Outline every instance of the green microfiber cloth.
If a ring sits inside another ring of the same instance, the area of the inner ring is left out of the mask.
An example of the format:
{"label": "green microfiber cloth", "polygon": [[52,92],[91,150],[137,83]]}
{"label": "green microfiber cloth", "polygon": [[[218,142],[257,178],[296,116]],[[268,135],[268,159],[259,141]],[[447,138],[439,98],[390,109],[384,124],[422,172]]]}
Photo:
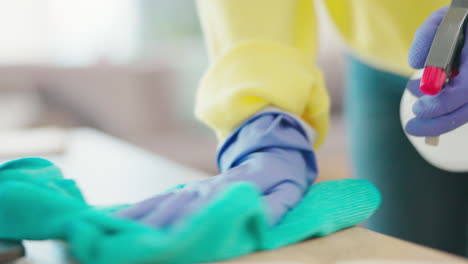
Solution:
{"label": "green microfiber cloth", "polygon": [[376,209],[380,202],[380,196],[375,187],[367,181],[350,179],[322,182],[311,186],[305,197],[295,208],[290,211],[278,225],[271,227],[267,223],[264,206],[260,195],[253,185],[246,182],[234,184],[228,188],[209,204],[192,215],[168,228],[159,230],[139,223],[115,218],[108,211],[88,206],[73,181],[64,179],[56,166],[46,160],[35,158],[29,158],[5,163],[0,168],[0,239],[62,239],[68,242],[72,254],[82,263],[91,264],[170,263],[195,263],[221,260],[247,254],[255,251],[273,249],[298,242],[309,237],[324,236],[342,229],[356,225],[367,219]]}

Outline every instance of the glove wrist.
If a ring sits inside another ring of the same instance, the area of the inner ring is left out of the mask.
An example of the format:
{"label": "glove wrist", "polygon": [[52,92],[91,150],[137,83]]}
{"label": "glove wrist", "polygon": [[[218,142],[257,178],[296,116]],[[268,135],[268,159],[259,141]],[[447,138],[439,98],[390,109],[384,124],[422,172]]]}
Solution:
{"label": "glove wrist", "polygon": [[274,107],[258,113],[247,120],[236,129],[226,140],[219,149],[217,157],[218,166],[221,172],[226,171],[234,165],[236,161],[249,154],[263,149],[275,147],[290,149],[295,149],[306,152],[313,152],[309,138],[317,138],[315,133],[311,128],[309,133],[298,120],[287,113],[279,111],[274,112]]}

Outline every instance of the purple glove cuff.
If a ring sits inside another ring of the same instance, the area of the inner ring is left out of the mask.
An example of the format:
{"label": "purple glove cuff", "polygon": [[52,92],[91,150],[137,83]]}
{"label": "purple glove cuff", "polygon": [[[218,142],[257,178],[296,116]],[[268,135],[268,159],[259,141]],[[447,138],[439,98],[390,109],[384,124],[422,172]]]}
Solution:
{"label": "purple glove cuff", "polygon": [[[307,139],[307,134],[300,124],[293,118],[284,113],[276,112],[263,112],[253,116],[247,120],[241,125],[231,134],[218,151],[217,160],[219,171],[224,172],[235,166],[246,156],[257,151],[268,148],[277,148],[293,149],[301,151],[309,155],[314,156],[310,143]],[[315,159],[313,156],[311,164],[314,166],[314,171],[316,171]],[[270,116],[271,118],[265,119],[264,116]],[[249,129],[254,125],[256,129]]]}

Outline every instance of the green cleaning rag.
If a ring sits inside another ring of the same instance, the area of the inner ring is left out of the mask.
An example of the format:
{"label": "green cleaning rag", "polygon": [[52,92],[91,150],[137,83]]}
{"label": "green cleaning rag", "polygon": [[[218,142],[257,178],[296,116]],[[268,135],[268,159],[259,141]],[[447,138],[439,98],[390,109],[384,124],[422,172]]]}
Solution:
{"label": "green cleaning rag", "polygon": [[37,158],[25,158],[0,165],[0,239],[31,240],[60,239],[67,241],[72,255],[81,263],[88,264],[181,263],[194,263],[216,261],[240,256],[256,251],[273,249],[292,244],[311,237],[324,236],[345,228],[359,224],[368,218],[376,209],[380,203],[379,193],[369,181],[347,179],[322,182],[311,186],[303,200],[283,218],[279,224],[273,227],[268,225],[260,195],[252,185],[246,182],[234,184],[226,189],[215,199],[201,210],[165,229],[157,229],[135,222],[114,218],[108,210],[101,210],[86,203],[74,181],[63,178],[59,169],[49,161]]}

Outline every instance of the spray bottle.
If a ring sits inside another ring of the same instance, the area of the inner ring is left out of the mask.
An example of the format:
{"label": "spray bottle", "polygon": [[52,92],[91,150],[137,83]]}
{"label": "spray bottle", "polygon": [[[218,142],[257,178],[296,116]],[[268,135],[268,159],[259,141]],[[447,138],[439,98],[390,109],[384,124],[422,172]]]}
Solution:
{"label": "spray bottle", "polygon": [[[417,72],[413,79],[421,79],[421,92],[429,96],[437,95],[443,88],[445,84],[458,74],[458,67],[461,50],[463,46],[465,29],[468,19],[468,0],[453,0],[451,5],[443,19],[438,29],[426,60],[424,71]],[[428,138],[417,137],[407,134],[410,141],[423,158],[436,167],[449,171],[456,172],[468,172],[468,123],[454,130],[444,134],[440,137],[426,137]],[[418,98],[406,89],[401,102],[400,114],[403,127],[415,116],[412,111],[412,107]]]}

